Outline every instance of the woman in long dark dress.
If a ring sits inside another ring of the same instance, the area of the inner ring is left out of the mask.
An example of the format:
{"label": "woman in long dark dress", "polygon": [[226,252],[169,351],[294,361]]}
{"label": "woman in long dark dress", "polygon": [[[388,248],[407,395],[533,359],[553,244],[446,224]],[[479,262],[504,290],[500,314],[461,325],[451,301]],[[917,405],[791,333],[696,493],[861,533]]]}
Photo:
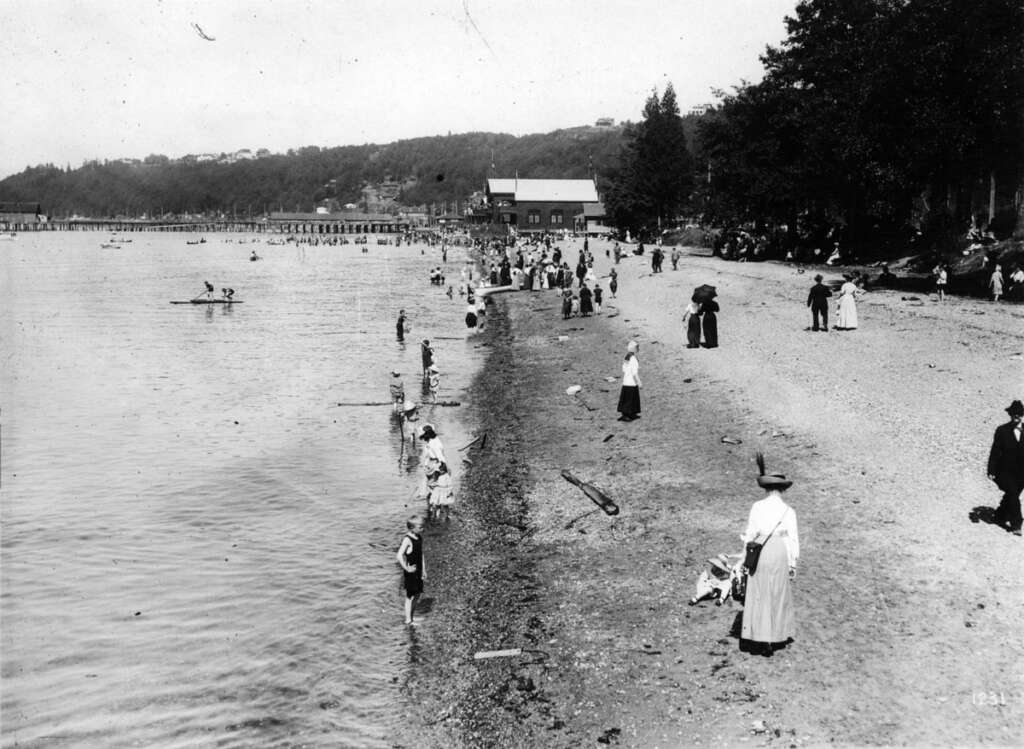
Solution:
{"label": "woman in long dark dress", "polygon": [[579,290],[580,304],[580,312],[581,316],[589,316],[593,313],[592,293],[588,286],[584,282]]}
{"label": "woman in long dark dress", "polygon": [[718,303],[711,299],[701,303],[701,313],[705,348],[714,348],[718,346],[717,318],[716,313],[720,309]]}

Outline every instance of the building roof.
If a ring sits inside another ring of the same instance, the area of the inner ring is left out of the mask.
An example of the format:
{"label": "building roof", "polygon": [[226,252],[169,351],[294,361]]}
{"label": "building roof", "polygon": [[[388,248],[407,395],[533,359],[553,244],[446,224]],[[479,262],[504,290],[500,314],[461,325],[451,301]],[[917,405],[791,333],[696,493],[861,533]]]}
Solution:
{"label": "building roof", "polygon": [[487,190],[492,195],[501,194],[514,196],[515,201],[593,203],[599,200],[593,180],[525,179],[502,179],[488,179]]}
{"label": "building roof", "polygon": [[585,203],[582,207],[582,216],[591,219],[603,218],[606,214],[603,203],[598,202],[596,203]]}
{"label": "building roof", "polygon": [[0,213],[36,214],[41,213],[41,205],[37,202],[0,202]]}

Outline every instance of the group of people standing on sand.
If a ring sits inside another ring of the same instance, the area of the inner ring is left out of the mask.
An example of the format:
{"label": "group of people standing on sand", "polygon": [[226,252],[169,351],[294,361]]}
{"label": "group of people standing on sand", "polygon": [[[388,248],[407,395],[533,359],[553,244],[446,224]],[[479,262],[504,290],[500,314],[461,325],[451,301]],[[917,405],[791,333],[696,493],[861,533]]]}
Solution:
{"label": "group of people standing on sand", "polygon": [[[834,330],[855,330],[858,326],[857,302],[865,291],[857,284],[854,276],[850,274],[843,274],[844,281],[839,290],[836,321],[834,326]],[[823,278],[822,274],[816,274],[814,278],[815,283],[809,290],[807,301],[807,307],[811,310],[812,318],[812,325],[810,330],[829,332],[829,298],[833,296],[831,289],[823,283]]]}
{"label": "group of people standing on sand", "polygon": [[[685,308],[682,320],[686,327],[687,344],[686,348],[692,349],[699,348],[703,345],[706,348],[715,348],[719,346],[718,339],[717,314],[720,310],[719,304],[712,298],[700,298],[695,294]],[[703,332],[703,344],[701,340]]]}

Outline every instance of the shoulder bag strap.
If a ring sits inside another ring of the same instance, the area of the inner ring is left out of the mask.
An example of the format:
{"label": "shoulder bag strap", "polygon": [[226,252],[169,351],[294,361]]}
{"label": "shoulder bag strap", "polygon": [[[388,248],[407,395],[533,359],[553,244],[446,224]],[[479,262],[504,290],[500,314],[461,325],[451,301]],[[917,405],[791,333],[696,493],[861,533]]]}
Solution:
{"label": "shoulder bag strap", "polygon": [[776,525],[772,530],[765,538],[761,545],[767,544],[767,542],[777,529],[786,515],[790,511],[788,506],[784,511]]}

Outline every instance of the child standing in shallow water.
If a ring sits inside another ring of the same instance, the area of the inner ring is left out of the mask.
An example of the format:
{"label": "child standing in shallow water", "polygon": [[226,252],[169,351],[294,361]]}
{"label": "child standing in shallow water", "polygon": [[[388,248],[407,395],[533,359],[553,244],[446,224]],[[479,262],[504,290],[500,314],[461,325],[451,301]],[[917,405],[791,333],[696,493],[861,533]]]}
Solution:
{"label": "child standing in shallow water", "polygon": [[396,555],[396,559],[403,570],[403,586],[406,594],[405,605],[405,625],[414,626],[414,609],[423,590],[423,581],[427,578],[422,546],[422,535],[424,524],[423,518],[418,515],[412,515],[407,521],[407,533],[403,538]]}
{"label": "child standing in shallow water", "polygon": [[428,368],[428,383],[431,400],[433,403],[437,403],[440,384],[440,374],[437,366],[432,364]]}

